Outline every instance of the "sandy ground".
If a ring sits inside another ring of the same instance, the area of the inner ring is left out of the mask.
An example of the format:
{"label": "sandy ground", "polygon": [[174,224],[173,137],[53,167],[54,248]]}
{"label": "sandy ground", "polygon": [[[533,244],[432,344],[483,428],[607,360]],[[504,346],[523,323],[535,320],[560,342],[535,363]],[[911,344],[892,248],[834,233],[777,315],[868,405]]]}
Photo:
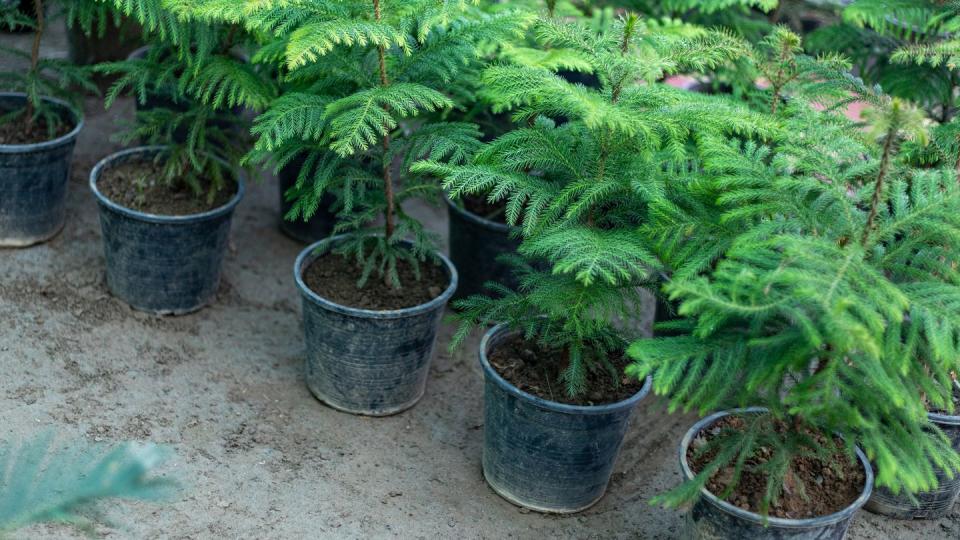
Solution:
{"label": "sandy ground", "polygon": [[[63,444],[76,439],[104,442],[139,440],[169,445],[175,453],[162,472],[184,483],[179,496],[166,504],[130,503],[108,506],[113,525],[98,531],[110,538],[682,538],[683,513],[648,506],[648,498],[678,482],[677,444],[694,417],[668,416],[660,401],[649,399],[637,409],[606,497],[588,511],[569,517],[544,516],[518,509],[491,492],[479,472],[482,437],[482,378],[475,356],[477,337],[455,354],[445,351],[452,327],[443,327],[426,395],[416,408],[395,417],[373,419],[338,413],[315,400],[302,382],[303,347],[299,300],[292,279],[292,262],[302,247],[277,231],[277,186],[268,180],[251,186],[236,215],[222,288],[215,304],[195,314],[177,318],[158,318],[134,311],[110,296],[106,288],[96,204],[85,183],[92,164],[116,147],[108,141],[120,118],[130,118],[132,105],[123,101],[108,115],[95,100],[87,100],[87,125],[76,152],[66,229],[50,243],[28,249],[0,251],[0,438],[15,442],[43,430],[54,430]],[[937,522],[903,523],[860,512],[848,537],[855,539],[960,538],[960,510],[949,517]],[[30,539],[80,536],[65,526],[35,526],[16,535]],[[445,212],[428,209],[420,211],[432,229],[445,232]],[[63,36],[54,36],[46,51],[62,56]],[[23,38],[2,35],[0,43],[13,44]]]}

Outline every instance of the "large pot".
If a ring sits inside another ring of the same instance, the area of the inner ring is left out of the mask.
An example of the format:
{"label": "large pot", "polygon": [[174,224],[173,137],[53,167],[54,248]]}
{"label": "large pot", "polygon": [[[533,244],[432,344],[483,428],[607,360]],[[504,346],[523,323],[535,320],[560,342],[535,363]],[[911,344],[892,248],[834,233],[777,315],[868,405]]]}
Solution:
{"label": "large pot", "polygon": [[[874,475],[866,457],[858,448],[856,454],[865,471],[866,480],[860,496],[846,508],[831,515],[805,519],[790,519],[764,516],[740,508],[722,500],[705,488],[701,490],[700,496],[687,516],[687,530],[684,537],[691,539],[734,539],[747,538],[759,540],[843,540],[855,514],[869,499],[873,487]],[[680,463],[685,480],[692,480],[695,476],[687,460],[687,451],[696,436],[722,418],[731,415],[753,414],[765,412],[764,408],[753,407],[714,413],[698,422],[685,434],[680,446]]]}
{"label": "large pot", "polygon": [[90,175],[90,187],[98,201],[105,249],[108,287],[113,294],[137,309],[163,315],[177,315],[193,312],[209,304],[217,292],[233,214],[244,193],[243,178],[238,178],[237,192],[230,201],[218,208],[201,213],[182,216],[170,216],[149,214],[126,208],[105,197],[97,188],[97,182],[104,171],[125,161],[149,159],[163,148],[154,146],[133,148],[110,155],[95,166]]}
{"label": "large pot", "polygon": [[448,223],[450,254],[451,259],[460,272],[460,283],[455,295],[455,299],[464,298],[484,292],[484,283],[491,281],[513,288],[518,284],[511,266],[498,260],[499,255],[515,253],[520,244],[520,240],[511,236],[511,229],[508,225],[487,219],[471,212],[445,197],[448,209]]}
{"label": "large pot", "polygon": [[641,390],[628,399],[616,403],[596,406],[582,406],[559,403],[543,399],[521,390],[504,379],[490,364],[488,356],[497,345],[515,334],[502,324],[489,330],[480,343],[479,359],[485,376],[484,395],[485,420],[484,424],[483,473],[489,485],[501,496],[512,503],[541,512],[554,513],[572,513],[585,510],[601,499],[605,492],[634,408],[650,391],[652,381],[648,379]]}
{"label": "large pot", "polygon": [[[48,240],[57,234],[64,225],[67,184],[70,175],[72,156],[77,137],[84,125],[81,114],[65,102],[52,98],[42,98],[58,108],[63,118],[68,119],[75,126],[70,132],[55,139],[38,143],[18,145],[0,145],[0,247],[24,247]],[[0,110],[10,110],[25,105],[26,95],[22,93],[0,93]]]}
{"label": "large pot", "polygon": [[306,346],[306,381],[309,389],[319,400],[336,409],[349,413],[373,416],[385,416],[399,413],[415,405],[424,393],[438,329],[446,305],[456,289],[458,280],[456,268],[445,256],[437,254],[449,276],[449,284],[439,296],[424,304],[402,309],[378,311],[343,306],[326,299],[306,285],[302,276],[304,270],[315,260],[347,236],[339,235],[310,245],[299,254],[294,267],[294,278],[303,300],[303,318]]}
{"label": "large pot", "polygon": [[[960,474],[955,474],[951,479],[945,471],[938,468],[936,472],[939,487],[932,491],[914,494],[915,502],[905,493],[895,494],[883,487],[877,487],[865,507],[868,511],[897,519],[939,519],[948,515],[960,496]],[[944,432],[950,439],[954,450],[960,452],[960,416],[932,413],[928,413],[929,420]]]}

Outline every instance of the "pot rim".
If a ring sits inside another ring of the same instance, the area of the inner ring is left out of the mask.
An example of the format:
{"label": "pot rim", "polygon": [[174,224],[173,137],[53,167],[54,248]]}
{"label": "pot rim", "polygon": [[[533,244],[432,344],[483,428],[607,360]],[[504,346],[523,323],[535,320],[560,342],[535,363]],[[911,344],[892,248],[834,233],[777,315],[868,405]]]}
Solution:
{"label": "pot rim", "polygon": [[[446,255],[436,249],[435,254],[446,268],[450,279],[448,286],[440,295],[425,303],[410,307],[392,310],[375,310],[349,307],[328,300],[308,287],[302,278],[302,273],[306,266],[320,256],[321,249],[333,245],[350,236],[349,234],[340,234],[317,241],[304,248],[297,257],[293,268],[295,282],[302,295],[307,299],[331,311],[358,318],[379,319],[395,319],[411,317],[433,310],[446,304],[454,293],[458,285],[458,274],[456,268]],[[402,243],[410,245],[409,241],[403,239]]]}
{"label": "pot rim", "polygon": [[[932,422],[940,425],[955,426],[960,426],[960,410],[958,413],[953,415],[933,412],[928,412],[928,419]],[[960,380],[954,382],[954,392],[960,392]]]}
{"label": "pot rim", "polygon": [[[865,484],[859,497],[842,510],[825,516],[800,519],[781,518],[772,516],[765,518],[759,514],[742,509],[722,500],[704,487],[700,491],[700,495],[708,500],[713,505],[725,512],[743,520],[762,525],[772,525],[782,528],[793,528],[804,529],[831,525],[849,518],[870,499],[874,482],[874,474],[867,458],[858,446],[855,453],[865,472]],[[695,476],[686,459],[687,450],[697,434],[721,418],[732,415],[767,412],[766,407],[746,407],[715,412],[694,424],[685,434],[680,445],[680,463],[686,480],[692,480]]]}
{"label": "pot rim", "polygon": [[[74,128],[66,134],[53,139],[36,143],[22,144],[0,144],[0,154],[19,154],[37,152],[45,150],[62,145],[76,139],[79,133],[84,126],[84,118],[82,112],[62,99],[57,98],[50,96],[41,96],[42,100],[52,103],[63,108],[73,116],[73,120],[75,124]],[[21,98],[26,102],[27,94],[22,92],[0,92],[0,99],[9,98]]]}
{"label": "pot rim", "polygon": [[476,225],[503,233],[508,233],[514,228],[509,225],[490,220],[472,212],[460,206],[444,192],[443,198],[449,208],[457,214],[464,220]]}
{"label": "pot rim", "polygon": [[98,162],[91,171],[89,179],[89,187],[100,204],[118,213],[137,220],[154,223],[176,225],[187,224],[217,218],[232,212],[239,203],[245,192],[245,185],[243,175],[238,173],[236,178],[237,190],[233,197],[222,206],[200,213],[173,216],[145,213],[128,208],[109,199],[98,190],[97,183],[101,174],[116,162],[131,155],[156,153],[166,148],[160,145],[135,147],[109,154]]}
{"label": "pot rim", "polygon": [[503,335],[518,332],[510,331],[507,323],[499,323],[484,334],[479,347],[479,360],[486,376],[492,379],[502,388],[512,395],[543,409],[555,412],[571,414],[606,414],[632,408],[649,393],[652,387],[652,377],[647,377],[641,389],[632,396],[618,402],[599,405],[576,405],[557,402],[539,397],[520,389],[502,377],[491,365],[486,352],[494,345],[493,341]]}

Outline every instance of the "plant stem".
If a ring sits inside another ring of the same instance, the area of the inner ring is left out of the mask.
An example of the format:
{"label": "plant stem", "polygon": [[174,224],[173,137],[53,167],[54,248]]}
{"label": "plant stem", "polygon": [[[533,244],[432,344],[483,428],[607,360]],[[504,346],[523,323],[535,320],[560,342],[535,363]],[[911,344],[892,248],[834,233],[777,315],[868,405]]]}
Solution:
{"label": "plant stem", "polygon": [[[394,193],[391,169],[391,164],[387,158],[389,152],[390,142],[390,137],[389,133],[384,136],[383,143],[384,154],[383,171],[384,191],[386,203],[385,218],[385,238],[389,241],[394,233],[395,227],[395,208]],[[378,49],[379,70],[380,74],[381,85],[385,87],[389,85],[389,81],[386,68],[386,52],[384,46],[380,45]],[[381,20],[381,15],[380,0],[373,0],[375,19],[379,23]]]}
{"label": "plant stem", "polygon": [[884,142],[883,151],[870,210],[867,221],[861,240],[861,245],[866,247],[871,232],[877,215],[879,206],[881,202],[885,178],[888,173],[893,144],[897,131],[897,126],[895,122],[891,122]]}
{"label": "plant stem", "polygon": [[[36,77],[38,69],[41,41],[45,28],[45,20],[42,0],[33,0],[33,2],[37,23],[31,51],[31,62],[30,73],[31,77]],[[25,125],[27,133],[33,132],[34,124],[35,107],[30,95],[27,95],[26,116],[26,121]]]}

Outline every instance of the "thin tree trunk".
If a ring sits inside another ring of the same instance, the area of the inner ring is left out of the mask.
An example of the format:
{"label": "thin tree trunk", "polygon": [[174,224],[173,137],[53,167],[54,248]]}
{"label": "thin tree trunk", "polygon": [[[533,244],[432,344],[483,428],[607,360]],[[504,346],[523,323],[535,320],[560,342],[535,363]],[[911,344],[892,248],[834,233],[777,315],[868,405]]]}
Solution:
{"label": "thin tree trunk", "polygon": [[894,139],[896,136],[897,129],[895,125],[891,125],[887,133],[883,148],[883,152],[870,210],[867,221],[861,240],[861,245],[866,247],[871,232],[877,215],[879,206],[882,201],[882,195],[884,187],[885,178],[888,172],[889,168],[890,157],[892,152]]}
{"label": "thin tree trunk", "polygon": [[[31,51],[31,59],[30,76],[37,76],[40,53],[41,40],[45,29],[45,22],[44,9],[42,0],[33,0],[34,9],[36,13],[37,25]],[[35,110],[34,105],[29,95],[27,97],[25,126],[27,134],[34,130],[34,120]]]}
{"label": "thin tree trunk", "polygon": [[[395,227],[395,208],[394,193],[391,169],[391,164],[387,158],[391,141],[389,133],[384,136],[383,143],[384,154],[383,167],[384,192],[386,201],[385,220],[385,238],[389,241],[394,233]],[[382,87],[390,84],[387,74],[386,65],[386,52],[384,46],[379,46],[378,51],[379,67],[381,83]],[[381,22],[381,17],[380,0],[373,0],[373,1],[376,22]]]}

